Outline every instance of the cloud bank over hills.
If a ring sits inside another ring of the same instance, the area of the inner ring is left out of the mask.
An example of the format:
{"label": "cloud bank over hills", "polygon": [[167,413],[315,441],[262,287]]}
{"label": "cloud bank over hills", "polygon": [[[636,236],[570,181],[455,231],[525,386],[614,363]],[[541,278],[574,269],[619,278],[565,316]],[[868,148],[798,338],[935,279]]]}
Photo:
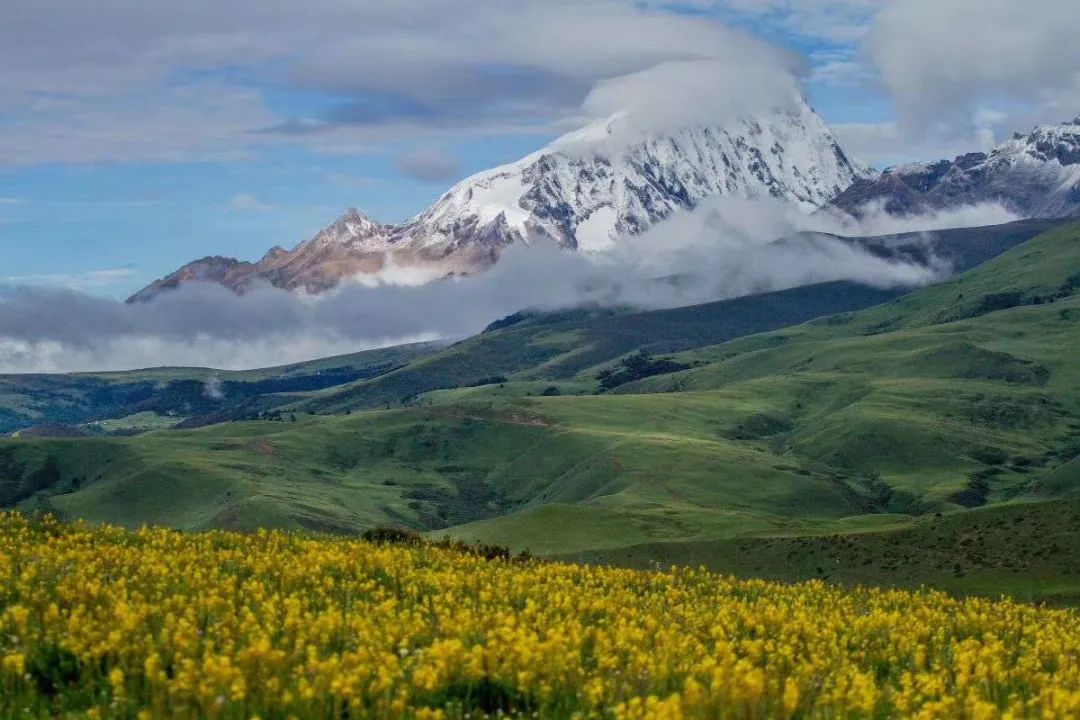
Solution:
{"label": "cloud bank over hills", "polygon": [[772,241],[798,232],[875,234],[1005,222],[1012,218],[997,207],[985,207],[904,220],[871,216],[859,221],[823,215],[808,216],[784,203],[723,198],[677,216],[606,254],[583,256],[545,244],[511,247],[500,263],[482,275],[418,285],[346,285],[317,297],[260,286],[240,297],[219,286],[193,283],[145,304],[127,304],[74,291],[36,287],[0,289],[0,372],[46,372],[124,369],[165,365],[195,365],[234,369],[272,365],[412,341],[462,337],[478,331],[493,320],[524,308],[557,309],[586,303],[670,307],[836,279],[848,279],[879,286],[917,285],[939,279],[949,268],[890,262],[824,234],[776,245]]}

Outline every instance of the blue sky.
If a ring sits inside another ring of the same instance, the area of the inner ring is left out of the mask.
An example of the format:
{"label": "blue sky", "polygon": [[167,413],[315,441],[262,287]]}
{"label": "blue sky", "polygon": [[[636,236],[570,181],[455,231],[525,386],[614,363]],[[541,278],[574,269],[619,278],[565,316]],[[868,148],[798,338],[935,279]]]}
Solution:
{"label": "blue sky", "polygon": [[[309,3],[194,0],[174,7],[121,0],[91,10],[78,0],[9,0],[0,14],[0,169],[0,284],[53,284],[120,298],[196,257],[215,253],[254,260],[273,245],[294,246],[352,205],[379,220],[400,221],[421,209],[458,178],[529,153],[581,121],[580,105],[595,83],[667,60],[704,56],[733,63],[794,62],[810,100],[854,154],[877,166],[906,159],[929,159],[982,145],[1038,119],[1075,116],[1076,79],[1075,24],[1067,2],[1036,0],[1026,8],[1046,24],[1033,29],[1051,41],[1060,33],[1062,50],[1015,47],[1026,73],[992,69],[994,56],[957,63],[938,48],[959,19],[987,47],[1024,19],[1005,3],[958,0],[947,9],[926,0],[696,0],[670,3],[614,0],[501,3],[497,0],[444,3],[420,0],[390,4],[321,0]],[[1045,68],[1066,68],[1055,80]]]}

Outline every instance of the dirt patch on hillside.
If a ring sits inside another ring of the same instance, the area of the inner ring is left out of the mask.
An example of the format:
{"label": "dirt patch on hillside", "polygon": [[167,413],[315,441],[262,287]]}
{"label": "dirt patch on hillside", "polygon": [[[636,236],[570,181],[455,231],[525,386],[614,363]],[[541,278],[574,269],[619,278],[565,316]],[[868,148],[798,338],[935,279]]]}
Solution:
{"label": "dirt patch on hillside", "polygon": [[276,449],[268,442],[264,440],[254,440],[251,445],[251,450],[258,454],[266,456],[272,456]]}
{"label": "dirt patch on hillside", "polygon": [[548,427],[552,424],[544,419],[537,416],[530,416],[519,414],[513,414],[503,420],[511,424],[523,425],[533,427]]}
{"label": "dirt patch on hillside", "polygon": [[478,422],[494,422],[531,427],[549,427],[554,424],[549,420],[539,416],[522,412],[515,412],[508,414],[495,413],[489,414],[466,413],[451,411],[438,412],[438,416],[444,419],[452,420]]}

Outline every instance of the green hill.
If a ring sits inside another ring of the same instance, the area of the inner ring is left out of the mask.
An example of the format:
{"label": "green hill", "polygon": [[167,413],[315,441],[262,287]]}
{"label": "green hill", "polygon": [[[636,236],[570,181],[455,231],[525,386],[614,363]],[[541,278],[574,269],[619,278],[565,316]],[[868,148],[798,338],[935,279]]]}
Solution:
{"label": "green hill", "polygon": [[[441,389],[465,387],[489,378],[504,378],[523,381],[568,380],[595,367],[636,350],[667,353],[713,345],[740,337],[793,325],[815,318],[870,307],[904,294],[904,288],[880,289],[842,280],[675,309],[640,312],[606,309],[589,309],[550,313],[518,313],[493,324],[490,330],[390,373],[328,390],[295,406],[301,409],[325,413],[392,406],[412,401],[418,394]],[[946,230],[934,233],[932,244],[923,232],[880,238],[841,239],[881,256],[926,263],[928,253],[962,273],[1063,222],[1059,220],[1027,220],[993,227]]]}
{"label": "green hill", "polygon": [[977,510],[924,516],[881,530],[821,535],[715,539],[653,543],[572,553],[561,559],[618,565],[643,569],[666,568],[673,564],[689,564],[736,575],[794,581],[816,578],[839,583],[912,588],[931,586],[958,594],[1009,595],[1022,599],[1074,605],[1080,603],[1080,500],[996,505]]}
{"label": "green hill", "polygon": [[[1046,234],[959,278],[878,307],[674,356],[672,360],[695,367],[620,386],[613,396],[528,400],[532,410],[578,429],[597,424],[638,442],[662,428],[680,441],[733,445],[815,478],[827,478],[854,492],[867,494],[877,512],[912,514],[977,506],[1031,496],[1070,492],[1074,473],[1058,467],[1080,452],[1080,367],[1074,352],[1080,345],[1080,300],[1075,293],[1080,262],[1080,232],[1072,226]],[[527,513],[522,517],[481,522],[459,530],[477,539],[515,541],[513,529],[540,522]],[[1022,298],[1013,307],[986,310],[986,299],[1006,292]],[[615,502],[610,492],[592,505]],[[567,551],[563,543],[550,550]]]}

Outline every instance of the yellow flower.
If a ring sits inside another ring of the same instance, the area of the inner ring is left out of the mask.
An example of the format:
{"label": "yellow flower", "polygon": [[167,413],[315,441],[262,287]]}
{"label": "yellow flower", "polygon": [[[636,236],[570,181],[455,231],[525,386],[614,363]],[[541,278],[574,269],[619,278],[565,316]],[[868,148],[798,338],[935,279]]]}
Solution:
{"label": "yellow flower", "polygon": [[109,683],[114,692],[118,693],[123,691],[125,680],[125,675],[122,669],[118,668],[113,668],[109,674]]}
{"label": "yellow flower", "polygon": [[800,694],[797,682],[790,678],[785,679],[782,700],[782,704],[785,714],[789,716],[793,714],[798,706]]}
{"label": "yellow flower", "polygon": [[[135,531],[48,522],[32,525],[17,514],[0,512],[0,717],[21,716],[23,708],[47,708],[58,716],[125,717],[139,707],[138,720],[160,717],[409,718],[432,720],[496,715],[670,720],[745,717],[1080,718],[1080,616],[1074,611],[1036,607],[1008,600],[956,599],[940,593],[836,588],[819,581],[792,585],[721,577],[696,568],[651,573],[556,563],[489,561],[453,548],[376,546],[352,539],[312,538],[281,532],[186,534],[151,528]],[[63,673],[64,683],[50,690],[34,679],[41,672]],[[105,682],[111,695],[87,709],[86,698],[99,698]]]}
{"label": "yellow flower", "polygon": [[25,656],[21,653],[11,653],[4,655],[1,666],[5,673],[9,673],[18,676],[22,676],[25,672]]}

